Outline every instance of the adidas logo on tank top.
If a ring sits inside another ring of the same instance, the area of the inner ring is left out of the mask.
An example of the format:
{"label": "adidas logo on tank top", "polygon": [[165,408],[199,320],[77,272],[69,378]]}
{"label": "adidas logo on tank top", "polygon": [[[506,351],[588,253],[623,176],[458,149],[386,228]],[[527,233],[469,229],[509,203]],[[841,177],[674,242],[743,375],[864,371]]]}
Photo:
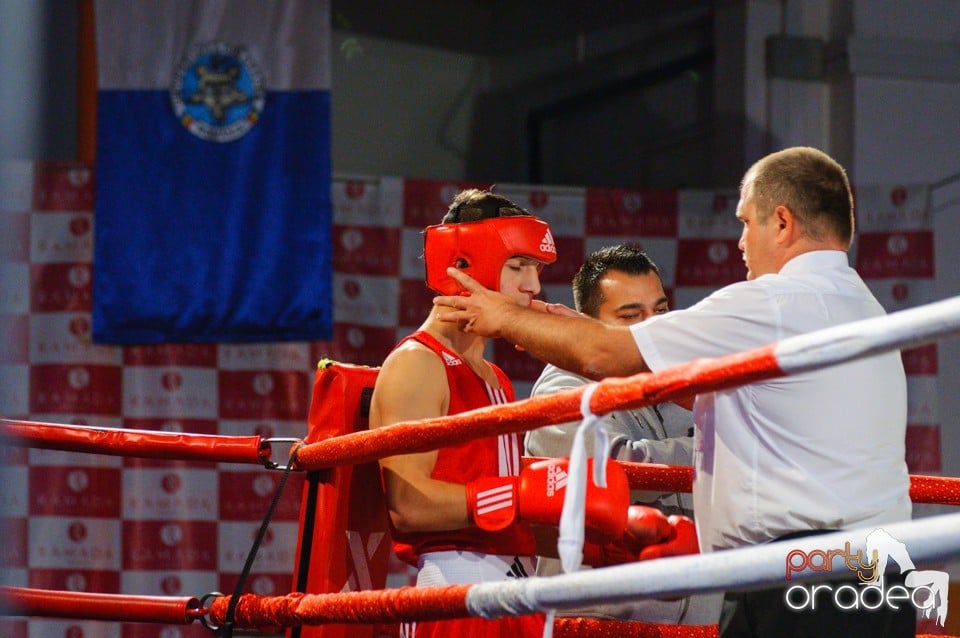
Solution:
{"label": "adidas logo on tank top", "polygon": [[462,364],[462,360],[449,354],[446,352],[441,351],[441,354],[446,365],[449,366],[457,366]]}

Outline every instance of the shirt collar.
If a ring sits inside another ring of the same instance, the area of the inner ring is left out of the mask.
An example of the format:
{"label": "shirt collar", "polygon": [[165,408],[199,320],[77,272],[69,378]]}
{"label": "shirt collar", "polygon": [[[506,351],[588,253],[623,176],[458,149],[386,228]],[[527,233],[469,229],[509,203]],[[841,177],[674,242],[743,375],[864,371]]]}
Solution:
{"label": "shirt collar", "polygon": [[845,268],[849,266],[847,253],[839,250],[817,250],[803,253],[789,260],[780,270],[778,274],[791,274],[821,270],[827,268]]}

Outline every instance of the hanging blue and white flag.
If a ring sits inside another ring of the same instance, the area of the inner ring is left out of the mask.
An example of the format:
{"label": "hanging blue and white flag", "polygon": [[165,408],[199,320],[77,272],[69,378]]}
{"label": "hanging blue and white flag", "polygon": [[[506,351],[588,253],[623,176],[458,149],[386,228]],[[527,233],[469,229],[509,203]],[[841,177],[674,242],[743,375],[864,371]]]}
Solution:
{"label": "hanging blue and white flag", "polygon": [[98,79],[93,317],[93,340],[100,343],[221,342],[328,340],[332,333],[332,291],[330,117],[330,9],[328,0],[95,0]]}

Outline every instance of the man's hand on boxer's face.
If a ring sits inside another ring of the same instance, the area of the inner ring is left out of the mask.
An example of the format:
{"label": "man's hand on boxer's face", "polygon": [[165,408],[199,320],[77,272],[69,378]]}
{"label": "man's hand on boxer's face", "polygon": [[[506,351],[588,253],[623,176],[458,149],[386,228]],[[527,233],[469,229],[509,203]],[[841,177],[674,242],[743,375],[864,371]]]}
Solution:
{"label": "man's hand on boxer's face", "polygon": [[514,300],[507,296],[487,289],[467,274],[454,268],[448,268],[446,273],[464,288],[464,294],[453,296],[438,296],[433,299],[433,305],[446,308],[438,317],[443,321],[457,323],[463,331],[486,337],[499,337],[503,319],[510,310],[519,308]]}

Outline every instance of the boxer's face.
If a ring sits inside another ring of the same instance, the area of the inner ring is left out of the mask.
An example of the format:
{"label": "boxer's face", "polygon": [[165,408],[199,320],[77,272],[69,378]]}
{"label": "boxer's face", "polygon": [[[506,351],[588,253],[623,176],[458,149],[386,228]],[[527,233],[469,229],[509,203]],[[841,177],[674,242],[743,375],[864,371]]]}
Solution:
{"label": "boxer's face", "polygon": [[531,301],[541,290],[539,275],[542,265],[538,260],[522,256],[515,256],[508,259],[501,270],[500,285],[500,292],[512,298],[521,306],[529,306]]}

